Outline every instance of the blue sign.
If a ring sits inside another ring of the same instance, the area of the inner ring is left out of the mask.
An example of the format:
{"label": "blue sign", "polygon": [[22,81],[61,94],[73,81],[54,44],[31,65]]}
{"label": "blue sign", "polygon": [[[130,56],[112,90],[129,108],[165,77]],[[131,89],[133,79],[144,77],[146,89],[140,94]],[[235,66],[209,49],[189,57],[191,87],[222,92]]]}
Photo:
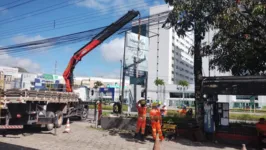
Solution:
{"label": "blue sign", "polygon": [[102,94],[104,95],[102,96],[111,96],[113,101],[114,101],[115,95],[115,88],[99,88],[99,93]]}
{"label": "blue sign", "polygon": [[213,133],[215,131],[215,127],[213,115],[213,105],[211,104],[205,104],[204,107],[204,113],[205,111],[204,115],[205,113],[204,118],[204,131],[208,133]]}

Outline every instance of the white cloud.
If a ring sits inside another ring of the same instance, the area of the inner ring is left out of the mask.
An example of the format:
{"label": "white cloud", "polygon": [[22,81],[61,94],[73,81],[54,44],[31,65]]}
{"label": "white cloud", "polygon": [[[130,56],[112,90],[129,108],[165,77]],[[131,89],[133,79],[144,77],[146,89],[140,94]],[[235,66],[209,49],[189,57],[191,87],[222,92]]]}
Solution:
{"label": "white cloud", "polygon": [[113,71],[109,72],[110,71],[107,72],[103,70],[94,69],[93,71],[94,75],[94,76],[108,78],[115,78],[119,79],[120,77],[120,69],[114,69]]}
{"label": "white cloud", "polygon": [[146,7],[150,6],[144,1],[146,0],[86,0],[84,1],[76,4],[79,6],[86,7],[90,9],[93,9],[98,10],[102,13],[110,13],[118,15],[124,14],[126,12],[132,9],[140,10],[149,9]]}
{"label": "white cloud", "polygon": [[84,1],[83,1],[79,3],[76,4],[79,6],[83,6],[88,8],[97,9],[105,9],[106,6],[102,3],[105,3],[105,0],[99,0],[101,1],[93,0],[86,0]]}
{"label": "white cloud", "polygon": [[105,60],[111,62],[115,62],[121,60],[123,58],[124,46],[124,38],[116,38],[114,39],[107,43],[107,42],[102,44],[100,47],[100,50],[102,55]]}
{"label": "white cloud", "polygon": [[32,60],[19,57],[14,57],[9,55],[9,54],[2,52],[0,54],[0,65],[4,66],[17,67],[21,67],[25,69],[30,72],[39,73],[41,72],[41,68],[39,64],[32,61]]}
{"label": "white cloud", "polygon": [[17,44],[29,42],[34,41],[40,40],[44,39],[42,36],[38,35],[30,37],[30,36],[23,35],[20,35],[13,37],[12,40],[14,42]]}
{"label": "white cloud", "polygon": [[[18,35],[12,38],[11,40],[16,44],[26,43],[29,42],[41,40],[45,39],[45,38],[39,35],[33,36],[29,36],[21,34],[22,35]],[[52,44],[50,43],[45,43],[44,45],[40,44],[42,45],[34,45],[25,47],[25,48],[29,48],[29,49],[33,48],[34,49],[38,49],[38,52],[44,52],[48,50],[50,48],[52,48]],[[44,47],[41,46],[46,46]]]}

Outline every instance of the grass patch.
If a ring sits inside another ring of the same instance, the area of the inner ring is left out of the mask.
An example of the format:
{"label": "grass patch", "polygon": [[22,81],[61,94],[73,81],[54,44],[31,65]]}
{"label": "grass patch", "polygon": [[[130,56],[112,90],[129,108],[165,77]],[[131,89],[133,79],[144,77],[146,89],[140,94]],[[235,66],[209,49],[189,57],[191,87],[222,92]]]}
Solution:
{"label": "grass patch", "polygon": [[[233,108],[235,109],[230,109],[231,112],[250,112],[250,111],[250,109],[241,109]],[[256,108],[255,112],[258,113],[266,113],[266,107],[265,109],[263,108],[264,109],[259,109],[257,110]],[[253,113],[254,111],[254,109],[251,110]]]}
{"label": "grass patch", "polygon": [[[105,110],[111,110],[112,111],[113,110],[113,106],[109,105],[102,104],[102,109]],[[123,111],[127,111],[128,110],[128,106],[127,105],[123,105],[122,109]],[[89,105],[89,109],[94,109],[95,106],[93,105]]]}
{"label": "grass patch", "polygon": [[239,120],[254,121],[258,121],[260,117],[261,118],[266,118],[266,115],[261,115],[247,114],[230,114],[230,119]]}

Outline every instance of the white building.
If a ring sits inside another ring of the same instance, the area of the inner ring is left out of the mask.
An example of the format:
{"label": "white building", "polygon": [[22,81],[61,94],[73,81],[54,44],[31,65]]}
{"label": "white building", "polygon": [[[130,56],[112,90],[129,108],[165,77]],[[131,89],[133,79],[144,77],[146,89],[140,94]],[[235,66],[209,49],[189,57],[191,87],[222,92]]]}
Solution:
{"label": "white building", "polygon": [[[184,99],[191,100],[192,102],[194,95],[194,76],[193,57],[189,53],[189,48],[193,45],[194,41],[194,33],[190,33],[185,37],[178,37],[176,33],[173,29],[166,29],[162,28],[162,24],[168,16],[166,12],[172,9],[167,5],[158,5],[160,6],[150,7],[150,16],[154,17],[151,19],[161,18],[160,23],[156,22],[149,23],[147,29],[147,33],[150,38],[149,50],[148,59],[148,97],[154,100],[158,99],[167,103],[170,105],[176,105],[178,101],[183,100],[183,91],[181,87],[177,86],[178,81],[185,80],[189,82],[190,86],[185,90]],[[161,79],[165,82],[165,86],[161,87],[157,87],[154,83],[157,78]],[[143,20],[142,22],[147,22],[147,20]],[[161,13],[165,13],[162,16]]]}
{"label": "white building", "polygon": [[17,80],[18,74],[18,68],[9,67],[5,66],[0,66],[0,72],[3,74],[4,82],[2,80],[1,83],[0,87],[6,89],[16,88],[19,84],[19,81]]}

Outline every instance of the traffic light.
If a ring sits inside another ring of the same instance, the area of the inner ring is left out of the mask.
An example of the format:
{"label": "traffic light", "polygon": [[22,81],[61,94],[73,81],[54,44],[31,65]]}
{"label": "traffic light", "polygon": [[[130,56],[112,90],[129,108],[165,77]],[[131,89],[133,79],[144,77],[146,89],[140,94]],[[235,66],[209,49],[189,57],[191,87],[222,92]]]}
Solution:
{"label": "traffic light", "polygon": [[92,97],[94,94],[94,90],[92,90],[91,93]]}

